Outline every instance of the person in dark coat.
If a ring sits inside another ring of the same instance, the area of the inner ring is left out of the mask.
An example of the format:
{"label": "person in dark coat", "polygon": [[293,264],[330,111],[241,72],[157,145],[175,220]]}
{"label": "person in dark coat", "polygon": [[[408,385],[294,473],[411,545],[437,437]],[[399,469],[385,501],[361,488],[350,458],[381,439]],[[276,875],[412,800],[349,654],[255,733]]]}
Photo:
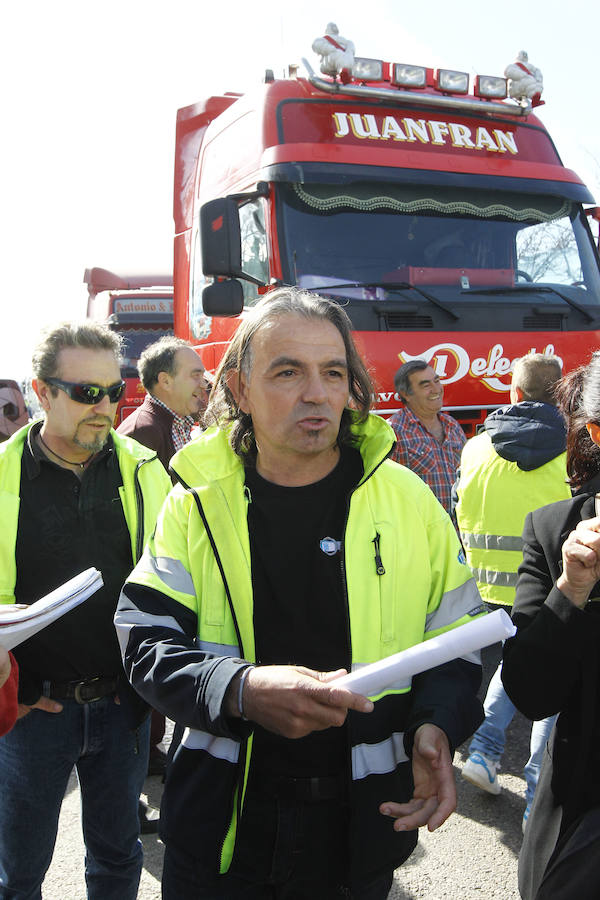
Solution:
{"label": "person in dark coat", "polygon": [[543,507],[528,515],[523,532],[524,553],[519,572],[512,618],[519,631],[505,646],[502,678],[508,695],[523,714],[537,720],[559,713],[558,720],[548,745],[520,859],[519,884],[522,897],[533,900],[583,900],[600,897],[600,718],[598,701],[600,684],[600,455],[600,353],[595,353],[589,365],[574,372],[562,387],[561,406],[571,413],[567,445],[567,469],[575,497]]}
{"label": "person in dark coat", "polygon": [[187,341],[171,336],[164,336],[149,346],[142,352],[138,365],[140,378],[147,393],[143,404],[120,424],[117,431],[134,439],[156,452],[167,471],[171,457],[190,440],[192,429],[206,409],[208,384],[205,377],[205,369],[199,356]]}

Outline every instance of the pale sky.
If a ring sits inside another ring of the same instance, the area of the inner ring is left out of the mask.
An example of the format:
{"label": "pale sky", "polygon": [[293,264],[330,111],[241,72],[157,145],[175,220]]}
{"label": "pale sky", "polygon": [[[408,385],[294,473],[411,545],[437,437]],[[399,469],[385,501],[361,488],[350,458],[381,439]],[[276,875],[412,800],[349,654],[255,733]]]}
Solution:
{"label": "pale sky", "polygon": [[554,139],[565,165],[580,174],[600,204],[600,132],[597,121],[597,60],[594,49],[600,29],[600,11],[590,0],[548,1],[542,5],[506,0],[500,3],[457,0],[403,3],[399,0],[331,1],[249,0],[211,3],[206,0],[102,0],[23,0],[4,9],[0,63],[3,127],[0,148],[1,193],[3,212],[3,317],[1,378],[29,375],[30,350],[41,324],[85,316],[84,268],[94,266],[127,272],[172,270],[172,191],[175,118],[177,109],[219,92],[244,90],[261,80],[267,67],[282,75],[285,67],[304,56],[318,69],[310,44],[330,20],[336,22],[341,33],[355,42],[357,55],[499,76],[522,48],[544,75],[544,105],[538,112]]}

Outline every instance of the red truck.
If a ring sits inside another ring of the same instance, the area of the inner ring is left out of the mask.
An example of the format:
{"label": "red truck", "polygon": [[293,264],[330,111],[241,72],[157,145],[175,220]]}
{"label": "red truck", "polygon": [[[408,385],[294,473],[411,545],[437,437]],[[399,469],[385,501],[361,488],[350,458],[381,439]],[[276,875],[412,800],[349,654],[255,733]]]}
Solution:
{"label": "red truck", "polygon": [[173,275],[119,275],[103,268],[94,267],[85,270],[84,279],[88,289],[87,317],[107,325],[121,335],[124,341],[124,357],[121,371],[127,387],[117,409],[116,420],[117,425],[143,402],[145,392],[138,377],[137,362],[144,348],[164,335],[173,334]]}
{"label": "red truck", "polygon": [[177,111],[174,205],[174,333],[197,344],[205,366],[214,370],[244,310],[273,285],[294,284],[339,301],[350,315],[356,339],[374,374],[377,410],[387,417],[401,405],[392,378],[401,363],[418,356],[430,361],[445,386],[445,403],[470,435],[491,409],[509,401],[510,373],[516,358],[533,351],[559,355],[566,371],[585,360],[600,343],[600,263],[587,219],[599,216],[592,195],[575,173],[564,167],[551,138],[529,102],[508,100],[506,78],[478,76],[472,85],[466,73],[359,58],[344,79],[315,75],[306,60],[307,76],[275,79],[269,70],[262,85],[247,94],[223,94]]}

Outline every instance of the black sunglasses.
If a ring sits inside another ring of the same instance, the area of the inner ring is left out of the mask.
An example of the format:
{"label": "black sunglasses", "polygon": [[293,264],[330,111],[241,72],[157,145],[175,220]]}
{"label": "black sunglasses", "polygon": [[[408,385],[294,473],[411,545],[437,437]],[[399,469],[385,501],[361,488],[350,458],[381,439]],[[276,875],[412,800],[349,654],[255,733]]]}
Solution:
{"label": "black sunglasses", "polygon": [[108,395],[110,403],[117,403],[122,396],[124,392],[126,385],[124,381],[119,382],[111,385],[106,388],[99,385],[84,383],[75,383],[64,381],[60,379],[52,377],[42,379],[48,384],[57,387],[62,390],[73,400],[79,403],[90,405],[94,405],[100,403]]}

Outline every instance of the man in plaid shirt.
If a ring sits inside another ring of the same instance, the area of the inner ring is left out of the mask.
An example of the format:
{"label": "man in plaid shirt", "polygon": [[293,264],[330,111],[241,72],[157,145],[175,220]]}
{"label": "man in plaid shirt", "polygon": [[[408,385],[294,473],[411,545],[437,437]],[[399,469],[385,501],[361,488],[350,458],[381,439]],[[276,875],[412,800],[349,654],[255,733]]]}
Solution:
{"label": "man in plaid shirt", "polygon": [[460,462],[462,448],[466,441],[465,433],[455,419],[441,411],[443,403],[443,387],[435,370],[420,358],[403,364],[395,375],[394,386],[406,407],[391,417],[390,422],[396,434],[397,444],[390,457],[413,471],[426,482],[449,514],[451,509],[451,491]]}

